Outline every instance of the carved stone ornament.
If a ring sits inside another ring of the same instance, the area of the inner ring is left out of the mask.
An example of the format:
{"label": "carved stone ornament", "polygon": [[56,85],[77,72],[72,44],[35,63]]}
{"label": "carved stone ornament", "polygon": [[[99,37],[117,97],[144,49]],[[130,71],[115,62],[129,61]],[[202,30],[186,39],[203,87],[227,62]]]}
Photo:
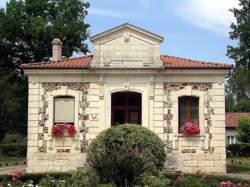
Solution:
{"label": "carved stone ornament", "polygon": [[[48,126],[47,122],[49,118],[49,114],[47,112],[48,104],[47,97],[47,93],[56,90],[60,89],[64,86],[71,90],[80,91],[82,95],[79,105],[81,112],[79,115],[79,120],[81,120],[81,125],[80,129],[85,127],[85,130],[81,132],[82,134],[82,138],[80,141],[82,145],[82,142],[85,142],[85,144],[88,144],[88,140],[86,138],[87,128],[85,124],[85,122],[89,117],[85,112],[86,106],[87,108],[89,104],[87,101],[87,97],[89,85],[89,83],[65,83],[61,82],[63,83],[42,83],[42,86],[44,90],[43,96],[42,94],[41,99],[42,106],[39,110],[39,115],[41,116],[39,122],[38,121],[39,126],[43,127],[43,132],[38,135],[40,140],[43,140],[42,147],[41,145],[38,150],[40,152],[46,152],[47,150],[47,141],[44,140],[45,134],[49,133],[48,132]],[[58,149],[57,152],[59,153],[66,152],[70,152],[70,149]]]}
{"label": "carved stone ornament", "polygon": [[164,128],[164,133],[173,133],[173,128],[169,125],[165,127]]}
{"label": "carved stone ornament", "polygon": [[167,140],[165,143],[166,152],[169,153],[171,153],[173,149],[173,144],[172,140]]}
{"label": "carved stone ornament", "polygon": [[127,32],[125,33],[124,34],[124,42],[128,43],[130,40],[130,34],[131,33]]}
{"label": "carved stone ornament", "polygon": [[44,134],[43,133],[39,133],[38,136],[38,140],[44,140]]}
{"label": "carved stone ornament", "polygon": [[80,150],[83,154],[84,153],[86,152],[89,141],[87,139],[88,127],[86,125],[86,121],[89,120],[89,114],[86,114],[85,109],[89,106],[89,102],[87,101],[87,97],[89,85],[88,83],[87,87],[86,85],[82,91],[82,99],[79,103],[79,108],[80,106],[81,112],[78,116],[79,120],[81,120],[81,124],[79,128],[79,132],[81,133],[80,146]]}
{"label": "carved stone ornament", "polygon": [[[87,83],[43,83],[43,87],[45,92],[50,92],[56,90],[61,89],[62,86],[66,86],[69,89],[78,91],[87,92],[87,90],[89,86],[89,84]],[[83,93],[86,94],[88,93]]]}
{"label": "carved stone ornament", "polygon": [[185,153],[196,153],[196,150],[194,149],[184,149],[180,152]]}
{"label": "carved stone ornament", "polygon": [[[171,98],[171,94],[176,91],[178,91],[182,89],[184,89],[188,86],[191,86],[192,90],[197,90],[201,91],[206,92],[208,100],[205,105],[206,109],[207,107],[208,113],[205,117],[205,120],[207,120],[208,127],[205,127],[205,133],[209,133],[210,132],[211,120],[211,116],[213,113],[213,109],[211,106],[210,101],[211,103],[213,98],[209,97],[209,90],[212,89],[212,83],[203,82],[199,82],[197,83],[164,83],[164,93],[165,97],[164,106],[164,110],[168,112],[164,114],[165,127],[164,125],[165,143],[165,144],[167,151],[168,152],[172,152],[173,148],[172,147],[172,141],[170,141],[170,136],[173,132],[173,128],[172,124],[173,116],[172,112],[173,102]],[[211,148],[211,144],[212,138],[208,138],[208,148],[203,150],[206,151],[213,151],[214,149],[215,148]],[[181,151],[184,153],[192,153],[197,151],[194,149],[185,149]],[[178,150],[178,147],[174,149]]]}
{"label": "carved stone ornament", "polygon": [[48,127],[43,127],[43,133],[48,133]]}
{"label": "carved stone ornament", "polygon": [[177,91],[183,89],[187,86],[191,86],[193,90],[207,91],[212,88],[212,83],[203,82],[201,83],[166,83],[164,84],[164,88],[165,92],[168,92],[169,93],[173,91]]}
{"label": "carved stone ornament", "polygon": [[70,153],[71,152],[70,149],[57,149],[57,151],[56,149],[57,153]]}
{"label": "carved stone ornament", "polygon": [[48,131],[46,131],[46,128],[48,128],[46,125],[49,118],[49,114],[47,114],[48,102],[46,100],[46,93],[44,92],[45,93],[41,96],[41,100],[42,106],[43,107],[39,108],[40,121],[39,119],[38,124],[41,128],[42,126],[43,131],[42,132],[38,134],[38,140],[43,140],[42,146],[40,146],[38,150],[39,152],[43,152],[43,153],[47,152],[47,141],[45,140],[44,139],[46,133],[48,133]]}
{"label": "carved stone ornament", "polygon": [[47,141],[45,140],[43,140],[43,145],[41,146],[39,146],[38,150],[40,151],[38,152],[45,153],[47,152]]}
{"label": "carved stone ornament", "polygon": [[86,153],[87,152],[87,148],[89,143],[88,140],[81,140],[80,145],[80,149],[82,153]]}
{"label": "carved stone ornament", "polygon": [[210,153],[214,152],[215,148],[211,146],[212,138],[212,134],[210,133],[210,129],[212,125],[212,120],[211,116],[214,114],[214,110],[212,106],[211,107],[211,102],[213,102],[213,100],[211,96],[210,96],[208,92],[207,93],[207,99],[205,103],[205,106],[207,110],[207,115],[206,113],[204,117],[207,122],[207,126],[205,128],[205,132],[207,136],[205,137],[208,137],[207,143],[207,147],[205,149],[204,147],[204,152],[207,153],[209,152]]}

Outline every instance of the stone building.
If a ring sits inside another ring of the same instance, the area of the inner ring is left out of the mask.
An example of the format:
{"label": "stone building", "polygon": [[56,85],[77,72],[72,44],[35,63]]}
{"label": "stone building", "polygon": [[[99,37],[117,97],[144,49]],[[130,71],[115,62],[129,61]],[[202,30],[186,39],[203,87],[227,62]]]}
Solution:
{"label": "stone building", "polygon": [[[123,24],[89,38],[93,44],[93,55],[67,59],[61,59],[61,46],[63,45],[59,39],[55,39],[52,43],[53,47],[53,60],[48,62],[39,62],[21,65],[29,79],[28,120],[28,135],[27,172],[64,171],[74,170],[84,166],[86,150],[89,143],[94,138],[102,131],[112,126],[127,123],[132,123],[144,126],[156,133],[164,141],[168,156],[166,168],[173,170],[181,170],[187,172],[195,172],[199,170],[207,172],[226,172],[225,161],[225,105],[224,78],[232,67],[230,65],[198,61],[160,54],[160,45],[165,38],[130,24]],[[180,133],[180,129],[186,120],[199,125],[200,133],[192,136]],[[71,136],[65,131],[62,136],[52,129],[63,124],[66,130],[69,126],[76,129],[76,134]]]}

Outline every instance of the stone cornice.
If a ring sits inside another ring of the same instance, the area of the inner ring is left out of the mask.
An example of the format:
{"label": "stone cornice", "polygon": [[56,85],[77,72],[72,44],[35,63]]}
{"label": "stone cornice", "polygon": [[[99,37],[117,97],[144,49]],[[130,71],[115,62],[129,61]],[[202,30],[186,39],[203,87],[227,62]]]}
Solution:
{"label": "stone cornice", "polygon": [[79,70],[74,70],[70,69],[70,70],[50,69],[43,69],[42,71],[38,69],[28,69],[24,70],[25,74],[30,75],[55,75],[62,74],[60,75],[77,74],[81,75],[83,74],[94,75],[99,74],[97,75],[104,74],[120,74],[118,75],[125,74],[123,75],[130,74],[147,74],[166,75],[171,74],[171,75],[175,74],[180,75],[227,75],[229,72],[229,70],[222,69],[220,70],[208,69],[210,70],[165,70],[157,68],[146,68],[124,69],[126,68],[121,69],[115,68],[117,69],[101,68],[99,69],[93,69],[85,70],[87,69]]}

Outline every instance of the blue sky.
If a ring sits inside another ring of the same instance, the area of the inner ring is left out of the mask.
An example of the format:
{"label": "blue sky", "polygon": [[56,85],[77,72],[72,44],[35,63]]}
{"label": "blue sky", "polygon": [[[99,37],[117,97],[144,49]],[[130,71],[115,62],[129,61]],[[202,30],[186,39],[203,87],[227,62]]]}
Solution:
{"label": "blue sky", "polygon": [[[236,43],[229,39],[228,31],[230,31],[229,26],[234,19],[233,15],[228,11],[230,8],[238,6],[238,0],[125,0],[121,1],[115,0],[89,0],[91,6],[86,21],[91,25],[90,32],[90,36],[126,22],[133,24],[160,35],[164,37],[165,41],[161,46],[161,53],[164,54],[208,61],[213,61],[225,63],[234,63],[225,55],[227,46]],[[6,0],[0,0],[0,6],[4,7]]]}

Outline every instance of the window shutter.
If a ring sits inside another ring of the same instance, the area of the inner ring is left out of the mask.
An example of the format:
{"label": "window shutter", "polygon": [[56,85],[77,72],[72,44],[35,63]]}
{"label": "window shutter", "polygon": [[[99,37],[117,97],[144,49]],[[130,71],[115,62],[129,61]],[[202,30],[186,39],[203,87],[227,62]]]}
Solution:
{"label": "window shutter", "polygon": [[74,98],[70,97],[57,97],[59,98],[55,98],[54,103],[54,122],[57,123],[65,123],[69,122],[70,123],[74,123]]}

